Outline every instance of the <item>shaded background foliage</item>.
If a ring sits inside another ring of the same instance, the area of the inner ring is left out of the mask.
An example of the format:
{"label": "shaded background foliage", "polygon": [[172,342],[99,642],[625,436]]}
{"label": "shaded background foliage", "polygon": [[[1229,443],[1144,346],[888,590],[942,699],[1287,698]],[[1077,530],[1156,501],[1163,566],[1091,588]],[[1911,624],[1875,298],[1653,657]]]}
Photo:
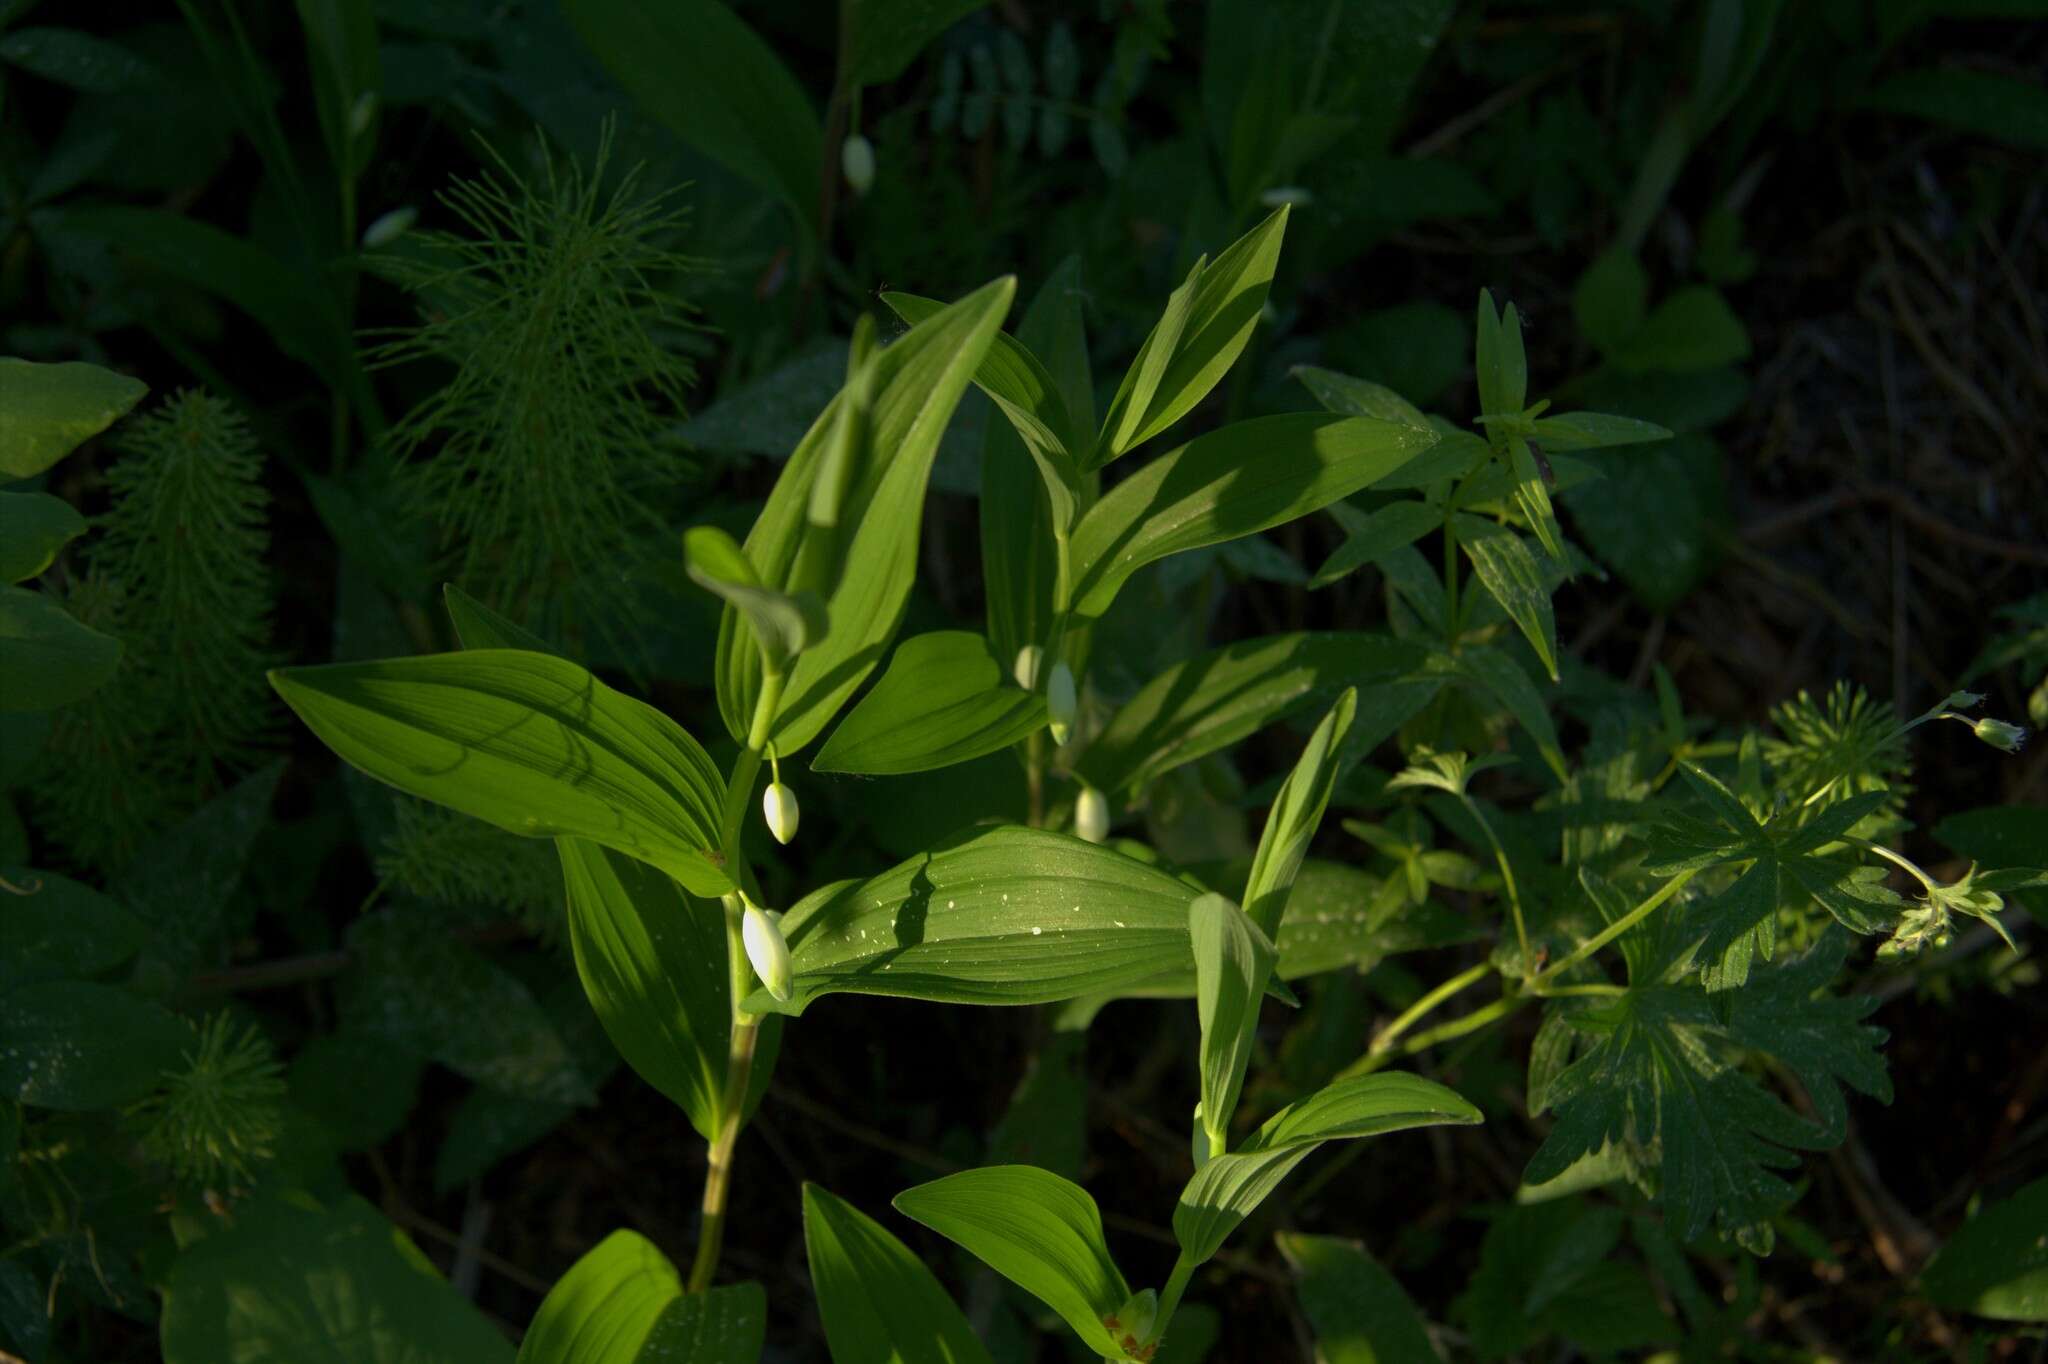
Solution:
{"label": "shaded background foliage", "polygon": [[[714,601],[684,583],[673,531],[692,521],[744,530],[786,454],[845,373],[846,333],[886,288],[948,298],[1012,270],[1030,287],[1078,255],[1097,362],[1125,360],[1186,268],[1284,199],[1296,204],[1270,317],[1203,417],[1309,408],[1291,368],[1317,364],[1381,381],[1416,403],[1474,411],[1469,298],[1487,286],[1523,311],[1533,371],[1561,378],[1559,398],[1670,425],[1670,446],[1591,454],[1608,477],[1562,493],[1566,525],[1609,573],[1557,596],[1567,652],[1641,687],[1661,664],[1695,713],[1738,724],[1845,677],[1911,716],[1947,693],[1993,640],[2033,629],[1981,673],[1998,714],[2024,715],[2042,670],[2041,620],[2000,613],[2048,586],[2043,179],[2048,33],[2023,1],[1906,4],[1106,3],[927,5],[907,30],[840,53],[833,6],[764,0],[730,10],[782,62],[811,125],[619,65],[641,33],[619,5],[395,0],[376,6],[370,45],[309,46],[298,6],[1,5],[0,310],[9,355],[100,362],[150,383],[152,411],[53,470],[45,486],[103,521],[59,561],[55,582],[79,617],[129,641],[122,680],[39,737],[9,727],[0,862],[105,879],[162,938],[146,961],[178,999],[261,1029],[289,1066],[279,1159],[305,1170],[327,1161],[420,1243],[487,1315],[516,1329],[567,1264],[618,1225],[683,1256],[703,1174],[676,1109],[621,1068],[560,961],[558,880],[548,851],[371,788],[237,689],[273,659],[361,658],[447,646],[433,587],[450,576],[709,733]],[[1090,1174],[1136,1274],[1164,1277],[1171,1240],[1114,1208],[1166,1205],[1184,1174],[1191,1015],[1113,1004],[1083,1048],[1033,1012],[861,1001],[858,1026],[804,1027],[743,1147],[728,1262],[780,1303],[808,1303],[797,1181],[811,1179],[872,1210],[909,1182],[1000,1158]],[[1852,1102],[1850,1142],[1815,1164],[1796,1247],[1767,1262],[1715,1261],[1731,1334],[1857,1358],[1959,1349],[1970,1328],[1894,1298],[1977,1194],[2039,1175],[2048,1146],[2039,974],[1977,933],[1929,971],[1869,977],[1911,1105]],[[1619,1213],[1505,1211],[1540,1129],[1519,1114],[1524,1028],[1456,1057],[1447,1074],[1498,1120],[1381,1151],[1286,1196],[1286,1226],[1365,1238],[1431,1316],[1478,1329],[1519,1246],[1615,1244]],[[1360,629],[1384,614],[1373,573],[1306,590],[1345,528],[1318,517],[1148,570],[1119,600],[1090,680],[1110,704],[1207,643],[1286,629]],[[803,778],[807,841],[764,862],[776,901],[1025,802],[1022,774],[1002,755],[919,778]],[[939,458],[911,627],[978,622],[977,457],[987,404],[970,397]],[[1246,819],[1290,761],[1295,738],[1272,733],[1155,789],[1147,830],[1162,850],[1247,856]],[[2048,805],[2048,755],[1948,746],[1916,768],[1903,814],[1924,831],[1979,805]],[[1436,973],[1421,958],[1330,985],[1276,1054],[1279,1077],[1312,1076]],[[1217,1359],[1263,1358],[1303,1330],[1283,1260],[1244,1237],[1217,1309]],[[172,600],[193,567],[122,499],[153,487],[237,528],[203,610]],[[66,1323],[91,1359],[153,1358],[145,1281],[105,1270]],[[1031,1348],[996,1281],[914,1234],[1011,1359]],[[254,852],[214,873],[204,911],[146,894],[192,839]],[[770,1350],[819,1357],[813,1318],[775,1312]],[[210,444],[217,487],[172,485],[186,438]],[[837,148],[856,129],[874,148],[873,188],[855,194]],[[1763,41],[1721,42],[1726,15],[1776,12]],[[210,700],[249,719],[228,733],[189,722]],[[1957,850],[1918,833],[1930,866]]]}

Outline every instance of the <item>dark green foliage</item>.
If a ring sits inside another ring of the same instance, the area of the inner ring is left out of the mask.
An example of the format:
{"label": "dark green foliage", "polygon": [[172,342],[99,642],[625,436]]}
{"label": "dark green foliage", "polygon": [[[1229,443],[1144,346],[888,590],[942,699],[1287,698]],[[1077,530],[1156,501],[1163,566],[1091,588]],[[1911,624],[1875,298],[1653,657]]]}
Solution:
{"label": "dark green foliage", "polygon": [[125,655],[112,681],[81,703],[58,711],[33,784],[38,821],[79,860],[104,869],[122,863],[146,839],[253,766],[277,739],[276,709],[260,674],[268,666],[274,584],[265,560],[268,543],[262,457],[244,416],[203,390],[185,390],[123,430],[107,482],[115,499],[86,550],[86,573],[70,584],[66,603],[80,620],[122,640]]}
{"label": "dark green foliage", "polygon": [[440,195],[465,230],[426,234],[421,252],[392,260],[389,269],[420,299],[422,323],[374,353],[381,367],[428,359],[453,367],[448,381],[391,427],[388,447],[407,464],[405,484],[468,591],[516,617],[581,631],[619,628],[618,588],[634,565],[621,559],[633,537],[659,527],[648,502],[678,482],[685,468],[668,429],[680,419],[694,367],[674,349],[692,312],[673,290],[698,265],[666,245],[686,221],[670,194],[646,194],[632,172],[607,186],[607,143],[590,169],[562,167],[544,150],[537,169],[524,177],[502,160]]}
{"label": "dark green foliage", "polygon": [[186,1184],[207,1187],[249,1183],[258,1169],[272,1158],[283,1127],[284,1071],[260,1031],[223,1013],[194,1026],[180,1066],[165,1073],[159,1089],[136,1105],[128,1115],[148,1156]]}

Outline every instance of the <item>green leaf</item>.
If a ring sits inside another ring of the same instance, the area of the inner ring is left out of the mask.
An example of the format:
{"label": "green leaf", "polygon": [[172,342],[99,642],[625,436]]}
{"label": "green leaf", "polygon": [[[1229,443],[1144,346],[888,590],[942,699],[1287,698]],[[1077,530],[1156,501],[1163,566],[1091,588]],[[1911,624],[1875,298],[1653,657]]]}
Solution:
{"label": "green leaf", "polygon": [[15,889],[0,891],[0,986],[97,975],[129,960],[147,936],[143,924],[118,902],[78,882],[57,874],[16,867],[0,867],[0,879]]}
{"label": "green leaf", "polygon": [[[297,0],[297,9],[305,36],[320,125],[336,172],[345,180],[354,180],[365,169],[376,142],[376,99],[383,89],[377,17],[371,0]],[[373,117],[361,117],[366,108]],[[367,94],[373,103],[362,103]]]}
{"label": "green leaf", "polygon": [[1908,115],[2031,151],[2048,151],[2048,96],[2035,81],[1990,72],[1946,69],[1917,69],[1894,74],[1856,100],[1861,107]]}
{"label": "green leaf", "polygon": [[184,1029],[170,1013],[117,987],[71,981],[51,981],[9,988],[0,998],[0,1098],[29,1106],[74,1111],[94,1111],[119,1107],[142,1097],[156,1086],[164,1071],[177,1066]]}
{"label": "green leaf", "polygon": [[813,771],[895,776],[946,767],[1006,748],[1044,726],[1047,706],[1042,692],[1028,692],[1014,684],[982,635],[961,631],[938,631],[903,641],[876,687],[843,720],[811,763]]}
{"label": "green leaf", "polygon": [[583,839],[563,838],[558,843],[567,895],[568,935],[585,993],[612,1043],[642,1079],[673,1101],[708,1142],[718,1129],[730,1030],[730,990],[723,908],[691,899],[670,878],[647,865]]}
{"label": "green leaf", "polygon": [[38,711],[66,705],[95,691],[112,677],[122,657],[122,645],[116,640],[80,623],[47,594],[19,587],[0,585],[0,711]]}
{"label": "green leaf", "polygon": [[1393,423],[1321,414],[1284,414],[1234,423],[1151,460],[1103,496],[1082,518],[1071,541],[1075,612],[1086,621],[1101,617],[1132,572],[1167,555],[1251,534],[1294,519],[1380,481],[1435,443],[1434,433]]}
{"label": "green leaf", "polygon": [[1926,1293],[1938,1306],[2000,1320],[2048,1322],[2048,1245],[2043,1245],[2042,1228],[2048,1225],[2048,1178],[2028,1184],[2010,1197],[1988,1205],[1960,1227],[1924,1269],[1921,1282]]}
{"label": "green leaf", "polygon": [[1990,868],[2024,867],[2039,864],[2043,848],[2048,848],[2048,805],[2012,804],[1986,807],[1950,814],[1937,823],[1933,831],[1937,840],[1957,853]]}
{"label": "green leaf", "polygon": [[1252,1053],[1254,1036],[1266,985],[1279,954],[1268,936],[1227,897],[1208,893],[1197,898],[1190,907],[1190,929],[1195,968],[1200,1041],[1199,1062],[1202,1125],[1207,1131],[1211,1155],[1225,1150],[1228,1131]]}
{"label": "green leaf", "polygon": [[1289,210],[1284,205],[1193,275],[1139,351],[1126,374],[1104,420],[1093,463],[1097,468],[1168,429],[1205,397],[1242,352],[1263,309],[1283,239]]}
{"label": "green leaf", "polygon": [[[1754,974],[1747,988],[1731,994],[1725,1025],[1702,988],[1674,983],[1688,970],[1684,931],[1668,930],[1659,950],[1631,959],[1629,992],[1611,1004],[1576,1015],[1583,1029],[1597,1029],[1590,1045],[1550,1086],[1549,1099],[1559,1119],[1524,1173],[1527,1184],[1543,1184],[1607,1145],[1626,1146],[1639,1168],[1657,1168],[1658,1199],[1679,1239],[1694,1240],[1712,1225],[1761,1253],[1769,1248],[1769,1220],[1790,1203],[1794,1190],[1775,1170],[1797,1163],[1796,1150],[1831,1146],[1842,1138],[1843,1083],[1888,1102],[1891,1092],[1876,1050],[1885,1034],[1857,1022],[1878,1004],[1872,997],[1835,998],[1814,993],[1839,972],[1847,940],[1831,929],[1807,954]],[[1800,1118],[1729,1059],[1726,1042],[1779,1055],[1800,1077],[1821,1121]]]}
{"label": "green leaf", "polygon": [[1329,702],[1344,686],[1357,686],[1365,712],[1356,720],[1351,746],[1361,751],[1379,742],[1427,704],[1444,679],[1423,672],[1430,655],[1421,645],[1370,632],[1289,633],[1234,643],[1198,655],[1163,671],[1126,703],[1081,757],[1080,771],[1089,782],[1116,800],[1129,800],[1161,774],[1230,745],[1283,717]]}
{"label": "green leaf", "polygon": [[1341,415],[1365,417],[1430,430],[1428,418],[1416,407],[1392,389],[1377,383],[1314,366],[1297,365],[1289,373],[1305,385],[1326,410]]}
{"label": "green leaf", "polygon": [[324,1125],[342,1152],[357,1152],[381,1145],[401,1129],[414,1108],[424,1065],[416,1055],[375,1035],[352,1031],[316,1034],[293,1058],[287,1074],[291,1102]]}
{"label": "green leaf", "polygon": [[69,502],[44,493],[0,493],[0,583],[18,583],[36,577],[46,570],[61,547],[87,530],[86,521]]}
{"label": "green leaf", "polygon": [[1396,1279],[1358,1244],[1331,1237],[1282,1232],[1275,1241],[1296,1277],[1296,1298],[1313,1331],[1321,1364],[1419,1364],[1442,1359],[1429,1335],[1421,1313]]}
{"label": "green leaf", "polygon": [[1533,424],[1533,437],[1550,450],[1575,450],[1630,445],[1669,440],[1674,433],[1656,424],[1621,416],[1592,412],[1569,412],[1537,419]]}
{"label": "green leaf", "polygon": [[465,649],[513,649],[559,656],[561,652],[537,635],[483,604],[450,582],[443,587],[443,599],[460,646]]}
{"label": "green leaf", "polygon": [[882,1225],[816,1184],[803,1184],[805,1242],[812,1283],[832,1359],[839,1364],[989,1364],[990,1356],[931,1271]]}
{"label": "green leaf", "polygon": [[1173,1217],[1173,1228],[1185,1258],[1198,1264],[1212,1258],[1227,1237],[1302,1160],[1327,1141],[1363,1137],[1422,1126],[1482,1122],[1480,1111],[1448,1088],[1412,1075],[1384,1072],[1339,1081],[1277,1112],[1235,1151],[1212,1159],[1198,1169],[1183,1191]]}
{"label": "green leaf", "polygon": [[260,1197],[238,1204],[235,1217],[182,1251],[171,1264],[165,1288],[159,1340],[167,1364],[415,1364],[430,1360],[460,1360],[467,1364],[511,1364],[512,1348],[485,1317],[447,1285],[413,1243],[365,1202],[350,1195],[325,1211],[300,1195]]}
{"label": "green leaf", "polygon": [[526,984],[478,951],[447,934],[441,914],[424,906],[402,905],[365,915],[352,924],[347,938],[356,962],[342,999],[342,1018],[353,1031],[379,1037],[444,1065],[475,1082],[520,1097],[566,1104],[594,1104],[596,1093],[554,1021]]}
{"label": "green leaf", "polygon": [[1536,743],[1539,751],[1560,782],[1567,779],[1567,769],[1556,731],[1541,694],[1522,667],[1506,654],[1490,646],[1467,646],[1453,658],[1439,656],[1450,670],[1464,677],[1500,702]]}
{"label": "green leaf", "polygon": [[1553,681],[1559,678],[1555,619],[1549,594],[1537,559],[1517,533],[1495,523],[1459,512],[1452,524],[1478,578],[1523,632]]}
{"label": "green leaf", "polygon": [[1330,508],[1347,532],[1346,541],[1328,558],[1309,581],[1310,589],[1325,587],[1442,527],[1442,514],[1438,508],[1420,500],[1400,500],[1369,513],[1360,513],[1345,503],[1333,503]]}
{"label": "green leaf", "polygon": [[968,1170],[900,1192],[892,1202],[898,1211],[960,1245],[1015,1284],[1036,1296],[1067,1322],[1086,1345],[1108,1358],[1123,1356],[1101,1319],[1118,1311],[1130,1296],[1126,1281],[1107,1250],[1098,1205],[1084,1189],[1059,1176],[1030,1166],[1012,1165]]}
{"label": "green leaf", "polygon": [[1640,328],[1611,357],[1617,367],[1630,374],[1651,371],[1682,373],[1702,371],[1739,362],[1749,357],[1752,349],[1746,329],[1719,291],[1703,286],[1691,286],[1675,291],[1656,308]]}
{"label": "green leaf", "polygon": [[224,925],[232,921],[230,908],[246,874],[257,839],[269,821],[270,808],[285,765],[281,758],[247,776],[175,826],[153,837],[119,873],[111,889],[150,929],[135,979],[158,992],[178,989],[210,953],[219,961]]}
{"label": "green leaf", "polygon": [[[1049,458],[1071,478],[1076,472],[1078,436],[1057,381],[1023,342],[998,331],[974,375],[974,382],[998,407],[1035,457]],[[912,326],[938,315],[946,306],[939,301],[905,293],[884,293],[881,300]]]}
{"label": "green leaf", "polygon": [[[918,537],[926,482],[941,436],[1009,308],[1015,281],[1005,277],[949,306],[874,356],[856,382],[872,394],[857,440],[853,479],[843,500],[836,527],[815,527],[806,519],[813,485],[833,441],[842,409],[856,405],[845,391],[821,414],[787,463],[744,545],[763,585],[791,592],[808,573],[826,590],[831,630],[825,641],[803,652],[790,672],[769,733],[781,757],[790,758],[822,730],[885,653],[899,623],[916,570]],[[718,648],[718,687],[721,710],[735,739],[747,743],[763,677],[751,627],[730,607],[722,619]]]}
{"label": "green leaf", "polygon": [[[0,1337],[28,1364],[42,1364],[52,1328],[48,1294],[38,1277],[16,1260],[0,1260]],[[0,1138],[0,1155],[12,1163],[16,1155],[8,1117],[0,1116]],[[0,1192],[6,1192],[8,1184],[0,1179]]]}
{"label": "green leaf", "polygon": [[14,480],[34,477],[119,420],[150,390],[150,384],[70,359],[60,365],[44,365],[0,355],[0,474]]}
{"label": "green leaf", "polygon": [[1199,891],[1178,878],[1114,851],[1064,834],[1013,826],[970,831],[865,882],[844,881],[815,890],[788,911],[782,923],[795,967],[791,998],[779,1003],[761,989],[744,1001],[748,1011],[799,1014],[818,996],[840,992],[891,995],[945,1002],[987,1004],[1044,1003],[1129,985],[1158,972],[1189,968],[1188,907]]}
{"label": "green leaf", "polygon": [[741,549],[728,533],[715,527],[696,527],[685,533],[684,548],[687,571],[692,580],[745,614],[765,654],[767,665],[780,672],[805,649],[823,639],[830,628],[824,603],[815,592],[805,591],[789,594],[765,588]]}
{"label": "green leaf", "polygon": [[1605,357],[1621,349],[1642,325],[1647,315],[1648,276],[1635,254],[1614,247],[1601,255],[1581,274],[1573,293],[1574,314],[1581,332]]}
{"label": "green leaf", "polygon": [[673,1264],[649,1241],[631,1230],[618,1230],[583,1255],[551,1289],[537,1311],[518,1352],[517,1364],[654,1364],[658,1361],[682,1361],[686,1364],[757,1364],[765,1327],[765,1296],[757,1283],[737,1284],[688,1295]]}
{"label": "green leaf", "polygon": [[1730,530],[1722,455],[1715,441],[1704,435],[1691,432],[1659,445],[1608,449],[1583,456],[1601,476],[1559,494],[1573,514],[1576,529],[1594,555],[1617,572],[1639,599],[1653,610],[1668,611],[1704,580],[1717,561]]}
{"label": "green leaf", "polygon": [[318,736],[347,761],[375,779],[525,836],[577,835],[649,862],[702,896],[720,895],[732,887],[718,850],[724,782],[699,744],[665,715],[604,685],[582,668],[556,657],[524,651],[493,649],[365,663],[279,670],[269,675],[278,692]]}
{"label": "green leaf", "polygon": [[89,95],[111,95],[150,81],[158,76],[152,67],[120,44],[73,29],[53,27],[23,27],[0,36],[0,61]]}
{"label": "green leaf", "polygon": [[920,51],[961,18],[986,6],[989,0],[858,0],[847,9],[842,60],[848,86],[881,84],[898,78]]}
{"label": "green leaf", "polygon": [[632,0],[568,0],[562,8],[578,36],[625,91],[657,123],[747,181],[782,199],[811,239],[818,231],[817,188],[824,141],[816,114],[798,81],[769,46],[732,8],[718,0],[677,0],[651,7]]}
{"label": "green leaf", "polygon": [[[1057,573],[1053,528],[1056,507],[1072,522],[1071,494],[1054,485],[1061,473],[1024,440],[1013,420],[987,423],[982,452],[979,509],[988,636],[1000,662],[1013,661],[1025,645],[1047,646],[1052,636],[1054,584]],[[1018,340],[1035,355],[1042,354],[1058,398],[1056,409],[1065,414],[1074,439],[1092,438],[1094,400],[1081,307],[1082,291],[1080,257],[1070,255],[1048,276],[1018,327]]]}
{"label": "green leaf", "polygon": [[1289,894],[1323,816],[1343,763],[1344,742],[1355,716],[1359,697],[1355,687],[1347,687],[1314,731],[1270,807],[1250,871],[1245,892],[1245,903],[1252,922],[1265,933],[1278,934]]}

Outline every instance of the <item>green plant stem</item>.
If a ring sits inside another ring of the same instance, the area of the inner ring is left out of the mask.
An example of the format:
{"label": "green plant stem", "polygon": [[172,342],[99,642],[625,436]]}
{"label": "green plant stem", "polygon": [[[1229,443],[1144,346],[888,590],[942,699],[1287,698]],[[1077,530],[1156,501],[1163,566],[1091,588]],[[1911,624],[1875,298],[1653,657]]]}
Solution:
{"label": "green plant stem", "polygon": [[734,1148],[745,1120],[745,1110],[758,1031],[758,1019],[742,1011],[740,1002],[750,990],[752,976],[742,938],[743,905],[737,892],[723,897],[727,943],[732,1018],[726,1072],[718,1108],[718,1124],[709,1149],[702,1203],[702,1227],[687,1286],[689,1292],[703,1292],[710,1287],[721,1254]]}
{"label": "green plant stem", "polygon": [[1845,836],[1842,841],[1884,858],[1908,872],[1923,885],[1930,895],[1938,888],[1937,884],[1925,872],[1909,859],[1873,841],[1855,837]]}
{"label": "green plant stem", "polygon": [[1444,577],[1446,593],[1445,626],[1447,646],[1454,646],[1459,634],[1458,557],[1458,541],[1453,522],[1455,513],[1447,510],[1442,533],[1443,537]]}
{"label": "green plant stem", "polygon": [[1561,974],[1585,960],[1639,923],[1683,888],[1698,873],[1696,869],[1683,872],[1668,881],[1649,897],[1586,942],[1529,981],[1532,990],[1540,992]]}
{"label": "green plant stem", "polygon": [[1492,971],[1490,963],[1482,962],[1443,982],[1416,1001],[1374,1039],[1369,1049],[1371,1054],[1385,1053],[1419,1020],[1457,994],[1482,979]]}
{"label": "green plant stem", "polygon": [[1177,1259],[1169,1278],[1161,1294],[1152,1330],[1146,1343],[1156,1343],[1163,1338],[1194,1271],[1199,1266],[1183,1253]]}
{"label": "green plant stem", "polygon": [[778,671],[764,671],[760,692],[752,719],[746,748],[758,757],[767,745],[786,681],[786,675]]}
{"label": "green plant stem", "polygon": [[1484,833],[1494,852],[1509,901],[1522,962],[1521,969],[1526,980],[1531,959],[1530,945],[1516,881],[1502,845],[1474,801],[1460,789],[1458,797]]}

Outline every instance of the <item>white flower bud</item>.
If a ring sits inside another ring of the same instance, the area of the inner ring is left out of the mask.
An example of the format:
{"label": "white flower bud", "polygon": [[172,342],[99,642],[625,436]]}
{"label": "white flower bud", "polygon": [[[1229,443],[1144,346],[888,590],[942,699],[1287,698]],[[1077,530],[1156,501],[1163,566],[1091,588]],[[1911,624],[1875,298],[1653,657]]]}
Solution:
{"label": "white flower bud", "polygon": [[1043,650],[1038,644],[1027,644],[1020,649],[1013,664],[1013,675],[1017,685],[1028,691],[1035,690],[1038,684],[1038,677],[1043,661]]}
{"label": "white flower bud", "polygon": [[762,804],[764,819],[770,831],[780,844],[786,845],[792,842],[798,831],[800,812],[798,801],[792,789],[778,781],[770,783],[764,790]]}
{"label": "white flower bud", "polygon": [[857,196],[865,196],[872,187],[876,172],[876,159],[872,144],[862,135],[854,134],[843,141],[841,152],[842,171],[847,182]]}
{"label": "white flower bud", "polygon": [[790,955],[779,924],[780,914],[764,910],[748,901],[743,914],[742,936],[745,949],[754,971],[770,994],[779,1002],[790,999],[793,970]]}
{"label": "white flower bud", "polygon": [[1064,745],[1069,739],[1078,711],[1078,701],[1075,682],[1071,669],[1062,659],[1053,665],[1047,687],[1047,701],[1051,735],[1056,745]]}
{"label": "white flower bud", "polygon": [[417,208],[407,205],[388,211],[371,222],[362,234],[361,243],[364,249],[374,249],[384,246],[400,237],[410,230],[418,216]]}
{"label": "white flower bud", "polygon": [[2006,752],[2018,752],[2028,735],[2025,729],[2007,722],[1987,717],[1974,722],[1973,731],[1979,739]]}
{"label": "white flower bud", "polygon": [[1081,838],[1092,843],[1105,842],[1110,826],[1110,813],[1104,793],[1091,786],[1084,786],[1076,802],[1074,817],[1075,832]]}

